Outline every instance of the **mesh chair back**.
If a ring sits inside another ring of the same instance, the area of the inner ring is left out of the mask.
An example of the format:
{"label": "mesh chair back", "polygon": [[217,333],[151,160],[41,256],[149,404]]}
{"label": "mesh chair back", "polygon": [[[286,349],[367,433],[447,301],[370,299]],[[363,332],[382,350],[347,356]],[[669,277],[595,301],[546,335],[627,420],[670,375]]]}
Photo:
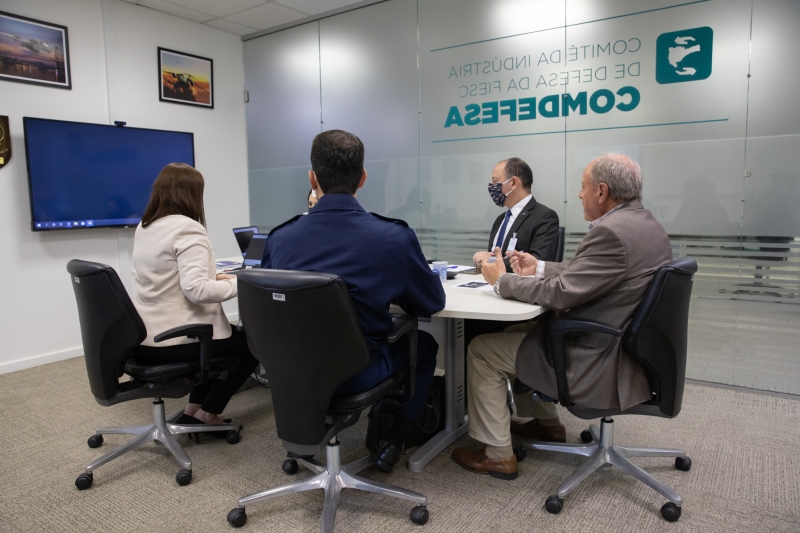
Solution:
{"label": "mesh chair back", "polygon": [[283,441],[300,445],[319,445],[326,435],[325,417],[333,393],[346,379],[366,367],[369,361],[369,349],[345,283],[340,277],[331,274],[275,270],[250,270],[238,274],[238,289],[240,314],[253,354],[264,365],[271,388],[277,433]]}
{"label": "mesh chair back", "polygon": [[647,292],[623,338],[622,345],[624,350],[638,360],[644,367],[660,410],[665,415],[671,417],[677,416],[681,409],[686,369],[688,316],[694,274],[697,270],[697,263],[693,257],[685,257],[662,266],[654,275]]}
{"label": "mesh chair back", "polygon": [[565,247],[565,227],[559,227],[558,232],[556,253],[555,257],[554,262],[562,262],[564,257]]}
{"label": "mesh chair back", "polygon": [[70,274],[77,303],[86,366],[92,394],[99,400],[109,401],[117,394],[117,380],[124,372],[126,361],[134,356],[137,348],[146,337],[146,328],[115,271],[108,265],[75,259],[69,262],[66,268]]}

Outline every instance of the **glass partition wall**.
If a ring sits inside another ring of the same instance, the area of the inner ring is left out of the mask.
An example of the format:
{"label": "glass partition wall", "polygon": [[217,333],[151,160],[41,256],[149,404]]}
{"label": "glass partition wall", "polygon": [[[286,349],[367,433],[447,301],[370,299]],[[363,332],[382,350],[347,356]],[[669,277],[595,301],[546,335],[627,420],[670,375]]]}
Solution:
{"label": "glass partition wall", "polygon": [[583,167],[606,150],[623,152],[640,162],[644,177],[644,202],[671,236],[675,257],[693,255],[699,262],[690,316],[688,377],[696,379],[800,395],[800,136],[800,107],[794,101],[800,74],[794,55],[800,44],[800,4],[794,0],[646,0],[390,0],[245,42],[251,220],[266,230],[306,210],[310,143],[317,132],[341,128],[357,134],[365,144],[368,181],[357,197],[367,210],[406,221],[416,232],[428,257],[467,265],[476,250],[487,249],[492,222],[501,212],[486,192],[493,167],[499,160],[520,156],[534,169],[534,199],[556,210],[567,233],[568,259],[587,230],[578,195]]}

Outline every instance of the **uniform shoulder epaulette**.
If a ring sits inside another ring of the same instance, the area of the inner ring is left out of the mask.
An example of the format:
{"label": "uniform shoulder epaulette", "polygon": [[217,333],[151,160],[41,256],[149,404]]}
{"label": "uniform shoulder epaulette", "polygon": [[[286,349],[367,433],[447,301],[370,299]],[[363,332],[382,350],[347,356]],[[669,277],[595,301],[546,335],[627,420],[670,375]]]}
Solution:
{"label": "uniform shoulder epaulette", "polygon": [[273,228],[269,233],[268,235],[271,236],[274,232],[287,225],[297,220],[303,216],[302,213],[301,215],[297,215],[294,217]]}
{"label": "uniform shoulder epaulette", "polygon": [[409,227],[407,223],[403,220],[399,219],[396,219],[380,215],[376,213],[370,213],[370,214],[382,220],[399,224],[405,227]]}

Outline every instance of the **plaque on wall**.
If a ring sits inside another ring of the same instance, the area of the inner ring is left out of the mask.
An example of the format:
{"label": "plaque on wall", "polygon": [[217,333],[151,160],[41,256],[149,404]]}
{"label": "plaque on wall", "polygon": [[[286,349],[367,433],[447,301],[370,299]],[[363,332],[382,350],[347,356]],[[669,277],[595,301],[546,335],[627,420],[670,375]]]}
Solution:
{"label": "plaque on wall", "polygon": [[6,165],[9,161],[11,157],[11,140],[9,130],[9,122],[7,116],[0,116],[0,168]]}

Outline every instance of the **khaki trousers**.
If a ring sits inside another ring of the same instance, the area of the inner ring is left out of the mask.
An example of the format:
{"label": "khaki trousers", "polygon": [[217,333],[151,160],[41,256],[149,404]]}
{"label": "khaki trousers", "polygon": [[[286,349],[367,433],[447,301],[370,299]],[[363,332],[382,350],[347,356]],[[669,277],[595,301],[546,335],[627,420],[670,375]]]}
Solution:
{"label": "khaki trousers", "polygon": [[[510,327],[505,332],[478,336],[469,344],[467,359],[469,436],[483,443],[492,446],[511,446],[510,421],[511,417],[507,404],[507,387],[505,379],[515,379],[515,364],[518,348],[527,334],[522,328]],[[558,411],[554,403],[530,400],[530,393],[515,395],[518,417],[532,417],[542,420],[554,419],[558,417]]]}

